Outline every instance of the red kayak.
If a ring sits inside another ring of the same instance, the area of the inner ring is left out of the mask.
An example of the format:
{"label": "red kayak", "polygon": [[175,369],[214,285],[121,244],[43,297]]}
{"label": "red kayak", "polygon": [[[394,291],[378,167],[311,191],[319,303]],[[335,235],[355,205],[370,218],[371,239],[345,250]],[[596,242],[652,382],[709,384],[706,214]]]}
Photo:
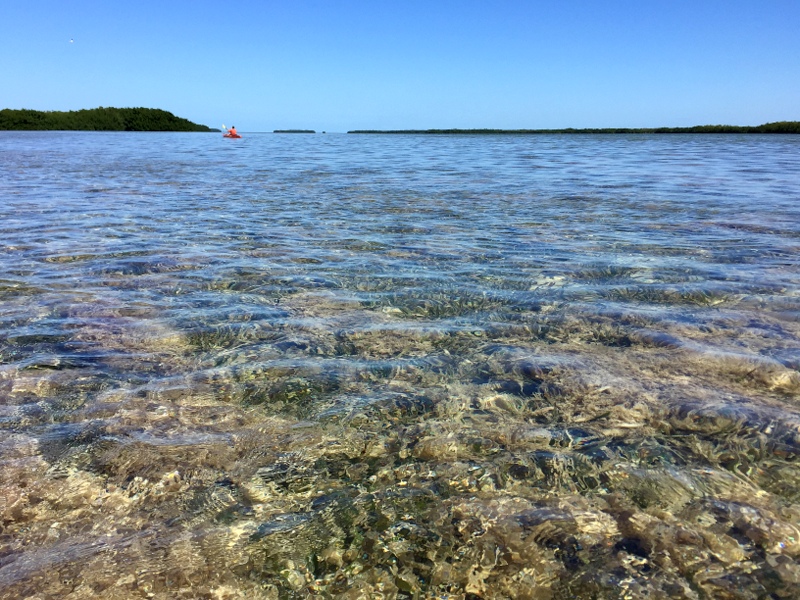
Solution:
{"label": "red kayak", "polygon": [[227,133],[223,135],[223,137],[228,138],[241,138],[242,136],[238,134],[236,134]]}

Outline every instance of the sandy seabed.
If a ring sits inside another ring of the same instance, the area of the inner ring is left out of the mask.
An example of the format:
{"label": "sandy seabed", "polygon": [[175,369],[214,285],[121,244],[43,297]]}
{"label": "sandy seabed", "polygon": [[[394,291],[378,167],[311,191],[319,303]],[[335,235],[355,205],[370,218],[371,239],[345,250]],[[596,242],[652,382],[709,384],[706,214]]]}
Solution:
{"label": "sandy seabed", "polygon": [[[798,371],[758,355],[759,345],[800,339],[798,322],[769,315],[756,297],[719,302],[688,297],[680,308],[695,315],[695,324],[649,316],[646,310],[621,314],[543,304],[526,309],[465,297],[412,298],[403,306],[398,297],[368,308],[333,290],[313,290],[287,295],[277,305],[292,318],[276,328],[243,318],[188,335],[144,314],[128,314],[90,304],[75,307],[71,316],[82,324],[66,344],[81,345],[83,353],[71,361],[36,351],[24,366],[3,367],[0,376],[3,396],[0,589],[4,598],[586,598],[796,598],[800,589],[800,421],[797,412]],[[481,310],[487,326],[443,329],[435,322]],[[131,381],[111,386],[103,375],[123,355]],[[21,337],[7,339],[5,353],[53,342]],[[250,294],[253,311],[276,300]]]}

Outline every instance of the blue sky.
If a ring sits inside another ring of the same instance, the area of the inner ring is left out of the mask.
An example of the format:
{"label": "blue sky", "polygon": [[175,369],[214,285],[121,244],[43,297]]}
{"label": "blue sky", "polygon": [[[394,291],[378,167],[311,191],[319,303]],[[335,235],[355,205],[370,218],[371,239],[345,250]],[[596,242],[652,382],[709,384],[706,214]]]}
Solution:
{"label": "blue sky", "polygon": [[208,126],[236,125],[242,132],[304,127],[328,132],[367,128],[505,128],[686,126],[712,123],[752,125],[779,120],[800,120],[800,0],[640,0],[636,1],[386,0],[183,1],[0,0],[5,25],[0,44],[0,107],[66,110],[104,106],[162,108]]}

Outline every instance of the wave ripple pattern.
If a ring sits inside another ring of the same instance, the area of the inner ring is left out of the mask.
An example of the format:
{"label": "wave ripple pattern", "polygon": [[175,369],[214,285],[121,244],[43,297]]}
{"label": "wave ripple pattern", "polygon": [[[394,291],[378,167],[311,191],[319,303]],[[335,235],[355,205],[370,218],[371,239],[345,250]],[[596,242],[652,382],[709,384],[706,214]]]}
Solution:
{"label": "wave ripple pattern", "polygon": [[564,599],[568,598],[785,599],[800,597],[800,135],[577,136],[249,135],[233,144],[214,134],[3,132],[0,146],[0,597],[49,599],[314,598]]}

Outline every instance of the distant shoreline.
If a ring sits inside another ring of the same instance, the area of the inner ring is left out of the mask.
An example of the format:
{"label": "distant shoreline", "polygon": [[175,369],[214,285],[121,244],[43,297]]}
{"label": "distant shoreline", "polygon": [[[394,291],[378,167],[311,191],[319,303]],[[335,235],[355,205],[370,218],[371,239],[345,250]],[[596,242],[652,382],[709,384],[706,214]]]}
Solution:
{"label": "distant shoreline", "polygon": [[161,109],[100,107],[93,109],[84,109],[76,111],[40,111],[25,109],[0,109],[0,130],[15,131],[110,131],[219,132],[220,130],[197,124]]}
{"label": "distant shoreline", "polygon": [[715,134],[733,133],[742,134],[760,133],[777,134],[800,134],[800,121],[784,121],[763,124],[755,126],[709,125],[686,127],[631,128],[591,128],[577,129],[573,128],[555,129],[417,129],[395,130],[350,130],[347,134],[430,134],[434,135],[449,134],[490,135],[502,134],[507,135],[552,134],[684,134],[688,133]]}

